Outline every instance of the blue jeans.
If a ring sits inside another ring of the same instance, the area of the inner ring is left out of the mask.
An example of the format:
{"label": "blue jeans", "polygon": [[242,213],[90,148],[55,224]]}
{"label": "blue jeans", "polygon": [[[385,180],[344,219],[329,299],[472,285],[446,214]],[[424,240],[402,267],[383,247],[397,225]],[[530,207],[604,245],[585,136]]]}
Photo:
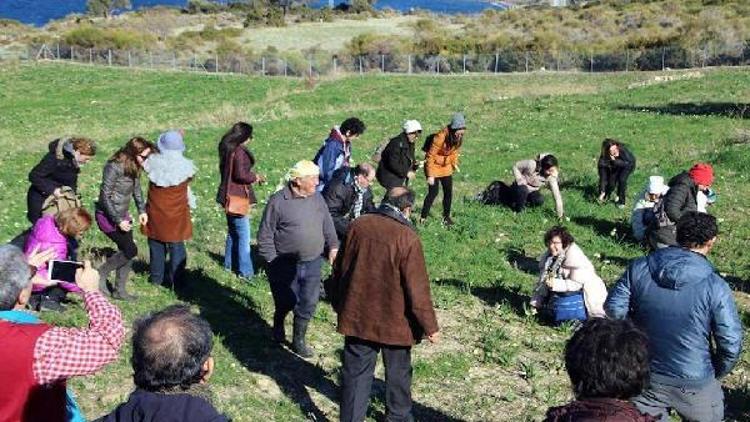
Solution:
{"label": "blue jeans", "polygon": [[251,233],[250,220],[248,216],[235,216],[227,215],[227,222],[228,230],[225,247],[224,265],[225,269],[236,272],[239,276],[249,278],[254,277],[254,270],[251,255],[250,241]]}
{"label": "blue jeans", "polygon": [[[165,282],[176,286],[182,283],[187,259],[185,246],[183,242],[162,242],[152,239],[148,240],[150,255],[150,281],[155,284],[160,285]],[[169,262],[167,266],[167,253],[169,256]]]}

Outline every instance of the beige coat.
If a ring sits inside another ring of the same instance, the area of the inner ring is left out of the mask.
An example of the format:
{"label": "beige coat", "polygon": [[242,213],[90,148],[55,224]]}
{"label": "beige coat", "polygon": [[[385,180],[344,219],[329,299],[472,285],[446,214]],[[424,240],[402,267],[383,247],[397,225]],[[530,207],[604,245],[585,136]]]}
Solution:
{"label": "beige coat", "polygon": [[607,296],[607,289],[602,280],[597,274],[593,265],[578,245],[573,242],[567,249],[565,258],[561,267],[562,279],[555,279],[551,290],[545,282],[545,276],[548,265],[549,252],[545,252],[540,259],[540,275],[531,302],[532,306],[539,308],[551,291],[556,292],[566,292],[583,290],[586,309],[589,317],[605,317],[603,306]]}
{"label": "beige coat", "polygon": [[[552,192],[558,217],[564,216],[563,201],[560,191],[557,177],[545,177],[538,172],[537,167],[537,161],[532,159],[519,161],[514,164],[512,170],[516,184],[520,186],[525,186],[529,192],[538,191],[543,185],[547,184]],[[541,154],[539,159],[543,158],[546,154]]]}

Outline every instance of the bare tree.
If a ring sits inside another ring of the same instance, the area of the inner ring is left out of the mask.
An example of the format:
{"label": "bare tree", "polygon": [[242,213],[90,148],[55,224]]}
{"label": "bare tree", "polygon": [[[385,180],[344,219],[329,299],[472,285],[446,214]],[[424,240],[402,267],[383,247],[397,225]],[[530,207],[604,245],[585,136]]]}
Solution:
{"label": "bare tree", "polygon": [[106,18],[110,17],[113,11],[117,9],[127,9],[131,8],[130,0],[87,0],[87,10],[90,15],[101,16]]}

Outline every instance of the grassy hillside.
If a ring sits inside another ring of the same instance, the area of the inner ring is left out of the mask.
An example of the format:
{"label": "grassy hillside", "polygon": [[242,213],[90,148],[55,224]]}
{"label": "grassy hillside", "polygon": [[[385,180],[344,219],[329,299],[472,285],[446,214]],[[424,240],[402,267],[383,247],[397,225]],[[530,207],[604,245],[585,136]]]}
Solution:
{"label": "grassy hillside", "polygon": [[[502,208],[483,207],[466,200],[495,179],[509,180],[512,162],[545,151],[555,152],[561,162],[568,227],[608,284],[613,283],[629,260],[644,253],[627,239],[628,212],[594,203],[598,145],[605,136],[621,138],[638,156],[638,168],[631,180],[632,196],[652,173],[670,176],[700,160],[715,164],[719,201],[711,211],[720,218],[722,236],[711,259],[733,285],[745,321],[750,321],[750,301],[744,292],[750,277],[746,244],[750,231],[746,216],[750,191],[750,157],[747,142],[750,75],[746,70],[709,70],[667,83],[663,81],[683,73],[569,74],[535,74],[492,77],[357,77],[322,81],[314,86],[295,80],[136,71],[53,65],[0,67],[0,200],[0,242],[26,229],[25,210],[26,175],[54,137],[74,133],[97,138],[102,152],[82,170],[80,185],[86,206],[93,207],[104,160],[133,134],[152,138],[169,127],[186,127],[187,154],[200,168],[193,185],[200,204],[195,216],[195,238],[188,243],[190,290],[181,297],[146,283],[147,246],[138,235],[140,260],[132,287],[141,297],[136,303],[120,304],[129,323],[139,315],[179,300],[190,302],[210,321],[216,335],[215,354],[218,369],[211,383],[218,407],[238,421],[277,420],[338,419],[339,358],[344,339],[335,332],[335,315],[327,303],[320,306],[313,322],[311,341],[318,355],[308,362],[270,343],[270,324],[273,306],[265,275],[244,284],[221,268],[226,221],[213,200],[217,183],[216,142],[229,125],[242,118],[257,126],[253,148],[261,171],[272,181],[257,192],[264,201],[287,167],[300,158],[311,158],[331,126],[354,114],[363,118],[369,129],[355,145],[354,159],[364,161],[380,141],[397,133],[404,118],[418,118],[429,132],[446,123],[453,110],[464,110],[468,118],[467,136],[455,185],[455,227],[447,231],[436,220],[420,227],[444,340],[440,345],[419,345],[414,350],[414,396],[418,421],[499,421],[540,420],[547,406],[561,404],[571,398],[561,356],[570,329],[541,326],[525,307],[535,280],[536,258],[543,252],[542,233],[556,221],[548,192],[545,207],[518,216]],[[118,361],[100,374],[70,382],[89,418],[96,418],[126,398],[132,388],[128,345]],[[730,420],[750,420],[747,380],[750,358],[746,351],[740,364],[726,380]],[[112,244],[94,228],[82,240],[82,255],[97,258]],[[75,303],[62,315],[42,314],[45,319],[64,324],[83,324],[86,316]],[[380,419],[384,410],[384,384],[376,383],[372,419]],[[423,179],[415,184],[421,202],[426,189]],[[252,216],[254,229],[261,215],[258,208]]]}

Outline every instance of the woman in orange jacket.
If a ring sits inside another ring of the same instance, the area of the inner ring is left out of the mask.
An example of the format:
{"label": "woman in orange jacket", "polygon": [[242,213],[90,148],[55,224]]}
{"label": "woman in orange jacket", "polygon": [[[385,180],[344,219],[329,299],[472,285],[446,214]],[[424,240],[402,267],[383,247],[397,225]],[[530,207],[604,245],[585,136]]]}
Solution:
{"label": "woman in orange jacket", "polygon": [[455,113],[449,125],[428,138],[425,161],[425,173],[427,178],[428,192],[422,208],[420,221],[423,222],[429,215],[430,209],[438,193],[440,184],[443,188],[443,222],[447,227],[453,224],[450,214],[452,201],[452,176],[454,171],[458,169],[458,159],[465,131],[465,117],[460,113]]}

